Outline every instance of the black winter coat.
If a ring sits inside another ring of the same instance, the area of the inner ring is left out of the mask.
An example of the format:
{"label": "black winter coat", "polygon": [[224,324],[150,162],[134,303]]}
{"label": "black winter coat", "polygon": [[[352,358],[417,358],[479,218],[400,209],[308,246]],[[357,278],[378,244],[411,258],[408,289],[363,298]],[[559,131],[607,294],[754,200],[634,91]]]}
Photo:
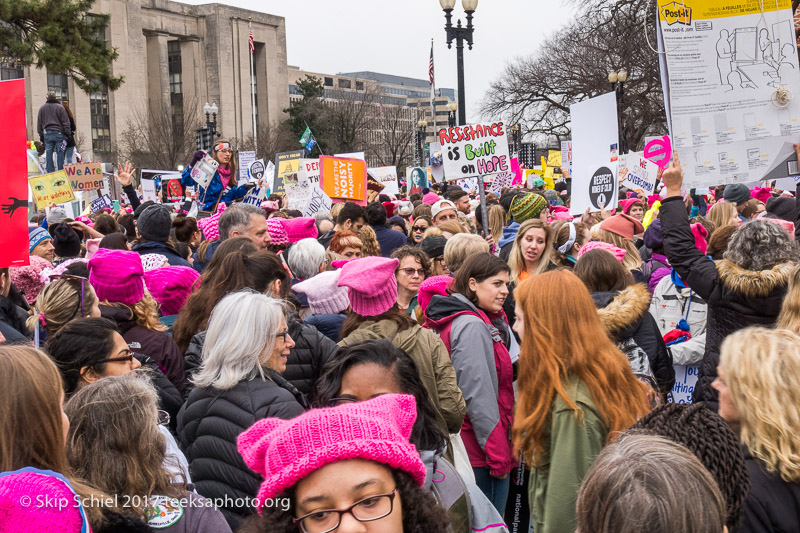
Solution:
{"label": "black winter coat", "polygon": [[631,337],[647,355],[660,392],[665,394],[672,390],[675,380],[672,357],[664,342],[657,324],[649,311],[651,297],[646,286],[636,283],[619,292],[592,292],[592,297],[598,309],[598,313],[610,338],[616,342],[621,342]]}
{"label": "black winter coat", "polygon": [[211,387],[193,389],[178,416],[178,438],[188,460],[191,476],[198,493],[210,499],[228,497],[228,505],[219,508],[233,531],[237,530],[246,516],[256,511],[250,507],[235,507],[232,500],[239,498],[251,498],[256,497],[262,478],[247,467],[237,449],[237,437],[259,420],[272,417],[290,419],[304,412],[308,405],[303,395],[294,387],[273,370],[265,369],[269,379],[263,380],[259,377],[239,383],[230,390],[221,390]]}
{"label": "black winter coat", "polygon": [[17,306],[9,299],[0,295],[0,332],[6,340],[4,341],[9,344],[24,343],[30,342],[28,338],[29,333],[25,323],[28,314],[22,309]]}
{"label": "black winter coat", "polygon": [[183,398],[178,390],[160,370],[157,363],[151,358],[146,355],[140,354],[135,354],[136,358],[141,364],[143,368],[147,368],[151,370],[150,374],[152,382],[158,392],[160,408],[168,413],[170,417],[169,427],[174,434],[176,426],[178,413],[183,404]]}
{"label": "black winter coat", "polygon": [[[293,314],[287,318],[287,325],[289,333],[296,345],[291,349],[283,377],[306,396],[310,395],[324,363],[335,354],[339,349],[335,343],[312,326],[298,321],[297,316]],[[184,384],[184,396],[187,398],[193,387],[189,380],[193,374],[197,372],[202,362],[202,350],[205,339],[206,332],[201,332],[193,336],[185,355],[185,366],[186,380]]]}
{"label": "black winter coat", "polygon": [[745,503],[742,522],[737,533],[800,533],[800,483],[792,483],[784,481],[779,475],[768,473],[763,462],[755,458],[745,449],[745,463],[750,477],[751,487]]}
{"label": "black winter coat", "polygon": [[755,271],[744,269],[726,259],[715,263],[696,248],[685,208],[681,198],[675,197],[662,200],[660,212],[665,251],[670,262],[687,286],[708,303],[706,343],[704,357],[701,363],[698,380],[693,393],[693,402],[706,401],[710,409],[716,411],[718,407],[718,393],[710,386],[717,375],[721,343],[731,333],[749,326],[773,327],[780,311],[787,288],[789,278],[795,267],[792,263],[779,264],[769,270]]}

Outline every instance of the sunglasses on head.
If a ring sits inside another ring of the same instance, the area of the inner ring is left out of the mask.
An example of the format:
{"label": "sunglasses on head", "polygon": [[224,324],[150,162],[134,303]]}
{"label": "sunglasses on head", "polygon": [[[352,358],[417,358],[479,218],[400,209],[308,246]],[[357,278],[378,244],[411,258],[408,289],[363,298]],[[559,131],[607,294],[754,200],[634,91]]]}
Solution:
{"label": "sunglasses on head", "polygon": [[80,299],[79,306],[74,314],[80,317],[85,317],[84,307],[85,287],[88,278],[71,274],[55,274],[49,276],[50,281],[54,281],[60,279],[65,280],[76,285],[76,290],[78,282],[80,285]]}

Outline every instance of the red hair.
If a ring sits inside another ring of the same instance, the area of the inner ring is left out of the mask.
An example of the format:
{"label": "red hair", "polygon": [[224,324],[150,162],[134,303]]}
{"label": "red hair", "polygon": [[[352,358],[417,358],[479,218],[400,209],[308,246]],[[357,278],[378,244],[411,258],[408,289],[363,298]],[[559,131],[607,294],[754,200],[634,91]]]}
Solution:
{"label": "red hair", "polygon": [[577,420],[584,414],[565,390],[565,384],[569,377],[575,377],[584,382],[609,432],[607,440],[613,439],[614,433],[628,428],[641,416],[647,413],[646,386],[635,377],[625,356],[607,336],[589,292],[577,276],[567,270],[557,270],[531,277],[520,284],[515,292],[516,302],[524,316],[524,331],[519,362],[518,386],[519,394],[513,430],[513,439],[516,450],[522,450],[529,465],[537,467],[548,444],[552,404],[558,395],[575,414]]}

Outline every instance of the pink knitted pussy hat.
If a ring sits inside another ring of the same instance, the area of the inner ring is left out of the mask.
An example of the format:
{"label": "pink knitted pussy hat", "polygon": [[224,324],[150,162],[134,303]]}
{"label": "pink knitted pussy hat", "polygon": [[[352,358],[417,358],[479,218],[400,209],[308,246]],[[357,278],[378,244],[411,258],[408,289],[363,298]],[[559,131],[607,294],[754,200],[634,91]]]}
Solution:
{"label": "pink knitted pussy hat", "polygon": [[218,226],[220,217],[226,208],[226,204],[220,202],[218,205],[217,212],[211,216],[197,220],[197,226],[202,232],[206,240],[215,240],[219,238],[219,230]]}
{"label": "pink knitted pussy hat", "polygon": [[453,281],[453,278],[449,276],[434,276],[426,279],[422,282],[419,288],[418,299],[418,304],[424,314],[433,296],[437,295],[444,296],[448,296],[447,289],[448,285]]}
{"label": "pink knitted pussy hat", "polygon": [[601,249],[612,253],[618,261],[622,262],[627,252],[623,249],[612,245],[603,241],[591,241],[582,247],[578,253],[578,258],[590,251],[596,249]]}
{"label": "pink knitted pussy hat", "polygon": [[174,315],[178,314],[190,296],[201,284],[200,274],[192,268],[183,266],[167,266],[145,272],[144,279],[148,290],[160,305],[164,316]]}
{"label": "pink knitted pussy hat", "polygon": [[96,293],[99,300],[114,303],[121,303],[132,306],[139,302],[144,297],[144,272],[141,258],[136,252],[100,248],[88,263],[89,273],[89,281]]}
{"label": "pink knitted pussy hat", "polygon": [[313,472],[329,464],[350,459],[360,459],[377,462],[409,473],[420,487],[424,483],[426,470],[415,447],[408,441],[416,416],[416,405],[413,395],[386,394],[364,402],[356,402],[329,408],[313,409],[292,419],[267,418],[258,421],[238,437],[238,449],[247,466],[264,478],[257,496],[259,513],[265,502],[289,488]]}
{"label": "pink knitted pussy hat", "polygon": [[326,314],[336,314],[345,310],[350,306],[347,288],[338,286],[338,282],[340,275],[340,270],[323,272],[304,281],[293,285],[292,289],[300,293],[306,294],[311,311],[313,315]]}
{"label": "pink knitted pussy hat", "polygon": [[75,501],[76,493],[67,479],[62,475],[52,471],[28,467],[19,470],[0,474],[0,531],[7,533],[28,533],[32,531],[39,533],[91,533],[84,509]]}
{"label": "pink knitted pussy hat", "polygon": [[267,228],[270,238],[270,244],[277,246],[283,246],[289,243],[288,233],[281,221],[285,219],[275,217],[267,220]]}
{"label": "pink knitted pussy hat", "polygon": [[363,316],[378,316],[392,308],[396,303],[398,291],[395,273],[399,265],[399,260],[387,258],[370,256],[349,262],[342,267],[338,285],[348,287],[348,294],[352,310],[357,314]]}
{"label": "pink knitted pussy hat", "polygon": [[289,243],[294,243],[306,238],[318,238],[318,233],[314,218],[306,217],[300,217],[302,218],[286,219],[280,219],[281,223],[284,227],[288,236]]}
{"label": "pink knitted pussy hat", "polygon": [[428,192],[423,196],[422,201],[425,204],[432,205],[434,204],[441,199],[439,196],[432,192]]}

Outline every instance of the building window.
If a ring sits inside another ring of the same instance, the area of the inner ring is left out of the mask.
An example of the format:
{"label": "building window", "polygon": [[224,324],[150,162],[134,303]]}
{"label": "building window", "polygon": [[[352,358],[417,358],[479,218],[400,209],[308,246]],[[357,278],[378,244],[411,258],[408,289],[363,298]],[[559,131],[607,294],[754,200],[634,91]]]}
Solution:
{"label": "building window", "polygon": [[356,81],[356,90],[364,90],[364,82],[360,81]]}
{"label": "building window", "polygon": [[0,60],[0,80],[9,80],[20,79],[24,77],[24,71],[22,65],[13,59],[7,59],[5,60]]}
{"label": "building window", "polygon": [[110,122],[108,92],[107,87],[102,90],[90,94],[91,131],[93,152],[107,153],[111,152],[111,143]]}
{"label": "building window", "polygon": [[170,95],[170,101],[173,124],[176,135],[183,131],[183,105],[181,45],[179,41],[167,41],[169,83]]}
{"label": "building window", "polygon": [[331,77],[324,77],[324,86],[331,87],[333,87],[333,78]]}
{"label": "building window", "polygon": [[68,76],[64,74],[52,74],[48,72],[47,77],[48,92],[52,91],[61,102],[69,102]]}
{"label": "building window", "polygon": [[339,78],[338,83],[339,88],[343,88],[350,89],[351,87],[351,80],[345,79],[340,79]]}

